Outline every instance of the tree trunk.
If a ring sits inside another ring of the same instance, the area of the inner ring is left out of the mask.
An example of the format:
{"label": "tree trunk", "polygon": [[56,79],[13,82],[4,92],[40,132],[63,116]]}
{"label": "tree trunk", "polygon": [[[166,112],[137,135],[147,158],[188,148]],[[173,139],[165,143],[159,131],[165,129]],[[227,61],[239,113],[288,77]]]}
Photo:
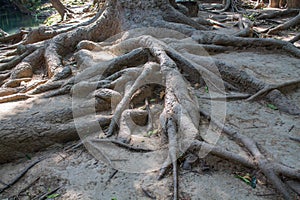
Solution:
{"label": "tree trunk", "polygon": [[[79,137],[90,145],[89,150],[99,159],[104,158],[100,149],[106,147],[92,141],[117,143],[117,148],[126,148],[136,153],[149,152],[160,150],[165,151],[165,145],[155,140],[148,146],[147,140],[157,139],[168,140],[167,156],[160,172],[160,178],[164,175],[171,164],[173,168],[173,197],[178,200],[177,160],[190,151],[190,145],[194,140],[201,141],[199,144],[209,145],[200,135],[200,116],[198,98],[195,94],[199,88],[212,94],[221,94],[226,99],[231,90],[243,92],[271,103],[273,108],[290,115],[300,115],[300,110],[293,100],[286,97],[280,90],[281,86],[270,85],[247,71],[233,64],[232,60],[213,59],[208,52],[215,54],[248,48],[281,51],[285,51],[291,56],[300,57],[300,50],[290,43],[274,39],[254,38],[245,38],[209,30],[214,24],[205,20],[203,25],[174,9],[168,0],[109,0],[95,16],[88,21],[69,27],[39,29],[31,32],[15,52],[20,54],[13,59],[0,65],[0,93],[1,111],[6,110],[0,117],[0,164],[48,146],[56,142],[65,142]],[[220,151],[221,147],[213,148],[212,153],[252,167],[258,172],[262,171],[285,199],[291,199],[289,191],[278,174],[300,180],[299,174],[287,167],[275,162],[271,162],[261,153],[254,140],[234,131],[227,131],[230,139],[247,151],[242,153],[249,156],[245,158],[226,150]],[[223,102],[215,107],[211,107],[211,120],[221,116],[221,122],[225,120],[226,108]],[[59,0],[50,0],[62,17],[66,16],[66,9]],[[143,123],[134,123],[134,118],[143,121]],[[16,46],[9,46],[7,54]],[[158,133],[154,137],[150,137],[154,132]],[[300,81],[292,82],[297,85]]]}
{"label": "tree trunk", "polygon": [[30,15],[34,14],[34,12],[29,10],[28,8],[27,8],[21,3],[17,0],[13,0],[15,1],[11,1],[16,7],[17,5],[17,7],[20,11],[22,13]]}
{"label": "tree trunk", "polygon": [[280,2],[280,0],[270,0],[269,3],[268,7],[273,8],[279,8],[280,4],[279,6]]}
{"label": "tree trunk", "polygon": [[60,14],[61,18],[62,21],[66,20],[67,17],[71,17],[70,18],[72,17],[71,13],[72,11],[67,8],[62,4],[60,0],[50,0],[50,1],[53,6],[58,12]]}
{"label": "tree trunk", "polygon": [[287,7],[290,8],[300,8],[300,1],[298,0],[287,0]]}

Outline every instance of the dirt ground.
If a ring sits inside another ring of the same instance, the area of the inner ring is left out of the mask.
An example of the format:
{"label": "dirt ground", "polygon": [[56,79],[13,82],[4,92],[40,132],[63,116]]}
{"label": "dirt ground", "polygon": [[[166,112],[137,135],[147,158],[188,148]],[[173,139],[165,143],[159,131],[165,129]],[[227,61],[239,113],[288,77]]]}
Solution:
{"label": "dirt ground", "polygon": [[[152,199],[146,196],[154,196],[158,199],[164,199],[171,195],[172,179],[171,174],[158,182],[157,177],[157,172],[141,173],[133,173],[123,172],[121,168],[117,171],[106,164],[93,158],[86,149],[82,146],[70,151],[65,149],[73,143],[52,146],[45,151],[30,155],[31,160],[25,157],[17,161],[1,165],[0,172],[0,180],[5,183],[9,182],[31,163],[41,157],[45,158],[26,173],[24,177],[1,195],[1,199],[19,195],[19,199],[34,199],[56,188],[61,187],[53,194],[59,194],[59,199]],[[300,125],[299,117],[291,116],[281,113],[268,107],[266,102],[262,101],[251,103],[243,101],[228,101],[226,115],[227,123],[240,131],[244,134],[253,138],[263,147],[267,155],[271,155],[273,159],[293,168],[300,169],[300,145],[288,137],[300,137]],[[259,177],[257,186],[255,190],[234,175],[250,173],[253,171],[212,156],[207,156],[195,165],[191,171],[180,170],[179,180],[180,194],[183,199],[279,199],[271,186],[266,183],[264,177]],[[212,56],[218,59],[229,59],[242,69],[260,78],[272,83],[279,82],[300,76],[300,69],[299,60],[291,57],[289,55],[261,53],[248,51],[244,52],[225,53]],[[236,144],[222,136],[218,139],[218,144],[225,147],[229,150],[242,155],[243,151]],[[21,111],[17,106],[21,102],[14,102],[6,104],[0,104],[2,117],[14,110],[13,106]],[[286,94],[299,105],[300,99],[300,87]],[[210,138],[206,136],[207,125],[204,120],[202,124],[201,136],[209,142]],[[200,106],[208,110],[210,106],[210,100],[199,99]],[[39,107],[25,107],[22,112],[33,112]],[[196,94],[199,98],[207,95],[201,87]],[[60,97],[62,102],[70,102],[68,96]],[[45,106],[48,102],[44,101],[38,106]],[[20,193],[26,186],[31,186],[25,191]],[[137,164],[146,161],[136,160]],[[204,171],[202,166],[206,166]]]}
{"label": "dirt ground", "polygon": [[[114,169],[106,163],[93,157],[83,145],[75,149],[69,148],[80,141],[76,141],[65,144],[57,144],[43,151],[32,154],[13,162],[0,165],[0,188],[4,187],[4,183],[8,183],[16,177],[24,169],[39,158],[45,158],[33,167],[15,184],[0,195],[0,199],[52,199],[47,193],[57,189],[52,195],[56,199],[80,199],[84,200],[93,199],[103,200],[108,199],[126,200],[131,199],[169,199],[172,194],[172,175],[168,174],[163,180],[157,180],[158,172],[156,171],[145,173],[133,173],[122,171],[122,168]],[[269,107],[266,101],[247,102],[240,100],[226,102],[226,123],[257,142],[271,158],[285,165],[300,170],[300,143],[290,139],[292,137],[300,137],[300,117],[288,115]],[[281,199],[263,177],[257,177],[258,181],[256,188],[253,188],[235,176],[254,173],[251,170],[243,167],[209,155],[194,164],[192,170],[179,169],[179,178],[180,198],[186,200],[202,199],[217,200],[222,199],[226,200],[241,199],[246,200]],[[300,60],[289,55],[276,52],[257,50],[248,50],[246,51],[238,51],[212,55],[212,58],[224,60],[233,64],[237,67],[269,83],[278,83],[300,77]],[[30,106],[34,99],[29,99],[23,102],[15,102],[0,104],[0,118],[11,117],[15,114],[35,113],[41,107],[45,107],[50,103],[55,103],[47,100],[40,101],[37,107]],[[232,141],[221,135],[217,144],[233,152],[243,155],[244,151]],[[197,92],[200,107],[210,111],[210,101],[200,98],[208,95],[202,87]],[[285,94],[300,107],[300,87],[291,90]],[[207,134],[207,122],[203,120],[201,126],[201,136],[210,143],[210,138]],[[60,103],[57,105],[62,107],[71,104],[70,97],[66,96],[57,97]],[[287,39],[294,35],[297,31],[291,30],[282,33],[279,37]],[[146,156],[136,160],[136,164],[148,162]],[[300,193],[300,183],[296,189]],[[300,196],[294,196],[295,199],[300,199]]]}

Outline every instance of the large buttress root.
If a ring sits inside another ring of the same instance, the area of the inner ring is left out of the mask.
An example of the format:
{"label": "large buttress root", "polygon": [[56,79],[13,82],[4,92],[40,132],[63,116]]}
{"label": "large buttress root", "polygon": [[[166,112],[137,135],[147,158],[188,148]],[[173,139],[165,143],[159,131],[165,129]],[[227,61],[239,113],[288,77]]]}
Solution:
{"label": "large buttress root", "polygon": [[[133,47],[139,47],[148,48],[152,55],[156,57],[160,65],[159,69],[161,72],[165,86],[164,109],[161,115],[160,122],[163,134],[167,134],[169,149],[168,157],[165,163],[162,167],[160,177],[164,176],[166,168],[171,164],[173,168],[173,188],[174,186],[173,195],[174,199],[178,198],[178,193],[177,160],[188,148],[179,148],[184,146],[189,147],[189,141],[194,141],[198,133],[199,115],[195,110],[197,110],[197,104],[193,101],[192,94],[184,80],[183,76],[179,72],[176,63],[168,55],[168,54],[178,62],[186,65],[185,72],[190,73],[195,73],[197,68],[197,59],[195,63],[189,61],[174,50],[169,48],[164,44],[149,36],[132,39],[127,44]],[[278,191],[287,199],[291,199],[285,185],[278,176],[278,173],[291,178],[298,177],[297,171],[288,168],[275,163],[270,163],[260,152],[255,142],[239,133],[239,134],[225,126],[224,132],[235,139],[237,144],[243,143],[247,149],[253,156],[257,163],[249,161],[228,152],[215,147],[210,147],[211,153],[220,157],[232,160],[240,163],[246,166],[261,170]],[[133,80],[135,80],[130,91],[125,93],[123,99],[115,111],[114,116],[109,128],[108,136],[117,133],[115,128],[121,116],[129,102],[132,95],[137,88],[142,86],[141,78],[147,83],[147,79],[145,75],[147,71],[146,65],[143,65],[144,71]],[[229,80],[228,75],[237,76],[232,80],[242,81],[246,81],[248,87],[240,85],[241,88],[248,88],[249,92],[257,91],[261,88],[265,88],[265,83],[261,82],[246,74],[242,75],[244,77],[238,77],[233,71],[239,71],[233,67],[227,66],[222,63],[216,62],[221,74],[224,78]],[[298,83],[298,79],[278,86],[278,88]],[[119,49],[119,44],[108,48],[113,52]],[[198,69],[207,74],[211,73],[205,67],[199,68]],[[208,149],[209,144],[198,142],[198,145]],[[193,76],[192,80],[200,80],[200,75]],[[218,122],[216,122],[219,127],[223,126]],[[267,92],[277,87],[271,87]],[[187,125],[193,127],[188,129]],[[203,62],[205,66],[205,59]],[[128,44],[135,43],[132,45]],[[236,84],[236,82],[231,83]]]}

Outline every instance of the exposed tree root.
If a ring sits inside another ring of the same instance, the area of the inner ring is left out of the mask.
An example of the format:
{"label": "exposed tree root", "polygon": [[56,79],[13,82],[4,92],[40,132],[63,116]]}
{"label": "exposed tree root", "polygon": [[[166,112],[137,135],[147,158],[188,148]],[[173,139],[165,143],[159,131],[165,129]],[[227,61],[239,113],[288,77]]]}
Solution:
{"label": "exposed tree root", "polygon": [[[260,151],[259,148],[254,140],[243,135],[235,130],[231,128],[226,126],[224,128],[223,124],[213,119],[211,119],[217,126],[221,128],[223,132],[231,138],[236,141],[237,144],[241,144],[245,146],[245,147],[251,154],[255,160],[255,163],[259,169],[260,169],[273,185],[277,190],[279,192],[280,192],[285,199],[292,199],[289,192],[287,188],[283,182],[279,177],[278,175],[281,174],[290,178],[295,178],[299,180],[300,176],[299,170],[295,170],[293,169],[280,164],[273,161],[269,161]],[[200,113],[202,114],[209,118],[209,114],[202,112]]]}
{"label": "exposed tree root", "polygon": [[241,10],[239,4],[240,4],[239,0],[226,0],[225,3],[224,7],[221,11],[220,9],[220,12],[230,11],[233,12],[237,11],[235,12],[241,12]]}
{"label": "exposed tree root", "polygon": [[[159,173],[159,178],[163,177],[171,165],[173,174],[173,200],[178,199],[178,158],[183,158],[190,149],[203,151],[262,172],[285,199],[291,199],[290,191],[279,175],[300,181],[299,171],[270,160],[261,152],[263,148],[257,145],[255,141],[218,121],[214,117],[202,112],[205,117],[209,118],[220,130],[244,149],[250,156],[246,158],[219,147],[200,140],[199,129],[200,116],[198,102],[192,86],[207,87],[212,95],[210,99],[215,100],[248,98],[248,100],[255,100],[260,97],[272,102],[281,110],[289,114],[300,115],[300,109],[280,92],[283,87],[299,84],[299,79],[276,85],[271,85],[223,61],[208,59],[208,52],[216,53],[246,48],[260,48],[284,51],[300,59],[300,50],[290,43],[273,39],[251,38],[241,38],[252,36],[252,21],[239,17],[240,31],[234,35],[220,34],[209,30],[212,24],[202,20],[193,20],[179,12],[166,0],[157,0],[153,2],[133,0],[111,0],[89,21],[63,29],[41,28],[29,33],[26,38],[14,46],[22,44],[20,54],[0,65],[0,103],[28,99],[31,104],[35,100],[44,102],[44,106],[57,99],[59,108],[50,107],[47,112],[25,113],[12,119],[6,116],[0,122],[0,163],[6,162],[55,143],[77,139],[80,130],[86,130],[80,137],[102,155],[99,143],[112,143],[135,153],[152,152],[160,148],[140,147],[133,131],[154,134],[155,129],[158,138],[166,139],[168,146],[168,153]],[[224,89],[234,89],[248,94],[231,97]],[[94,124],[105,130],[105,135],[95,129],[87,129]],[[59,105],[59,98],[64,98],[66,105]],[[227,1],[226,10],[233,5],[233,1]],[[7,55],[12,55],[18,52],[5,50]],[[138,125],[142,129],[132,130],[132,125]],[[98,139],[99,134],[111,139]],[[105,154],[100,156],[111,163]],[[162,30],[146,27],[157,26]],[[159,91],[154,85],[160,85]],[[35,78],[42,73],[43,77]],[[70,56],[77,50],[74,57]],[[127,32],[115,36],[123,31]]]}
{"label": "exposed tree root", "polygon": [[300,33],[298,34],[297,34],[294,38],[289,41],[289,42],[294,43],[300,40]]}
{"label": "exposed tree root", "polygon": [[288,21],[282,24],[277,26],[278,27],[273,28],[268,31],[268,34],[275,34],[280,31],[283,30],[285,30],[291,28],[300,24],[300,11],[299,14],[295,17]]}
{"label": "exposed tree root", "polygon": [[28,50],[21,55],[16,58],[15,58],[9,62],[4,64],[0,65],[0,71],[8,70],[11,69],[21,62],[21,61],[29,55],[35,50],[33,49],[29,49],[31,50]]}
{"label": "exposed tree root", "polygon": [[300,83],[300,79],[296,79],[298,80],[293,80],[285,82],[281,84],[273,85],[269,85],[259,91],[253,95],[249,98],[246,100],[250,101],[257,100],[255,99],[259,98],[269,92],[276,89],[278,90],[282,88],[294,85],[298,85]]}
{"label": "exposed tree root", "polygon": [[297,57],[300,57],[300,50],[298,49],[293,45],[291,43],[279,40],[272,39],[250,38],[245,38],[235,37],[227,35],[224,35],[212,33],[196,32],[192,37],[197,41],[202,44],[210,44],[227,46],[244,47],[255,47],[253,48],[261,47],[274,49],[282,49],[293,55]]}
{"label": "exposed tree root", "polygon": [[150,152],[154,150],[148,149],[137,147],[135,147],[131,145],[129,145],[125,143],[121,142],[117,140],[103,139],[94,139],[90,141],[98,143],[105,142],[110,142],[126,149],[131,150],[129,151],[140,152]]}
{"label": "exposed tree root", "polygon": [[46,158],[42,158],[40,159],[39,159],[31,164],[27,167],[13,180],[9,183],[8,184],[7,183],[5,187],[0,189],[0,194],[6,190],[7,189],[11,187],[23,177],[29,170],[44,159]]}
{"label": "exposed tree root", "polygon": [[46,193],[39,196],[39,199],[43,200],[48,198],[48,195],[49,197],[52,193],[53,194],[61,188],[63,186],[59,186],[54,189],[47,192]]}
{"label": "exposed tree root", "polygon": [[23,38],[22,38],[24,34],[28,34],[28,31],[21,30],[21,31],[15,34],[9,35],[3,36],[5,37],[0,37],[0,42],[3,43],[11,42],[16,43],[20,42]]}
{"label": "exposed tree root", "polygon": [[4,103],[13,101],[24,100],[32,97],[30,96],[25,94],[21,94],[21,93],[19,94],[14,94],[2,97],[0,97],[0,103]]}
{"label": "exposed tree root", "polygon": [[260,20],[263,19],[267,19],[278,18],[288,16],[294,16],[298,14],[299,12],[299,10],[297,9],[284,9],[286,10],[279,11],[275,11],[271,13],[267,14],[262,14],[256,18]]}

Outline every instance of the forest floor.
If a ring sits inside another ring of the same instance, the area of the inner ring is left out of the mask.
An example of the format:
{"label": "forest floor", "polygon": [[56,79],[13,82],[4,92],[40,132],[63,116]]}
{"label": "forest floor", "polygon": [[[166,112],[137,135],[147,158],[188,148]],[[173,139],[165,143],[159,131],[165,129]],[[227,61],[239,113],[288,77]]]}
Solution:
{"label": "forest floor", "polygon": [[[0,189],[3,186],[1,182],[8,183],[18,175],[25,168],[35,161],[42,157],[44,158],[27,172],[19,181],[0,195],[0,199],[7,199],[12,196],[21,199],[50,199],[51,195],[57,199],[97,199],[101,200],[108,199],[126,200],[131,199],[150,199],[155,197],[160,200],[172,195],[172,175],[167,176],[161,180],[157,181],[157,172],[139,173],[131,173],[114,169],[105,163],[94,158],[89,153],[82,145],[77,148],[67,148],[79,142],[75,141],[64,144],[58,144],[50,147],[46,150],[30,155],[24,155],[24,158],[0,166]],[[226,101],[226,123],[236,128],[262,145],[266,155],[272,155],[273,159],[285,165],[300,170],[300,143],[289,138],[300,138],[300,117],[285,114],[263,101],[250,102],[236,101]],[[256,188],[252,188],[236,176],[244,176],[253,171],[214,156],[207,156],[194,165],[192,170],[179,169],[179,179],[180,197],[185,200],[194,199],[242,199],[246,200],[273,199],[281,199],[263,177],[257,177],[258,182]],[[279,83],[300,77],[300,60],[289,55],[274,51],[252,50],[238,51],[211,55],[212,58],[230,61],[238,68],[247,72],[268,83]],[[38,112],[40,108],[44,109],[50,104],[56,104],[62,107],[72,104],[70,95],[65,95],[48,99],[39,100],[29,99],[25,101],[0,104],[0,118],[4,118],[13,113],[29,115]],[[221,136],[218,141],[219,145],[239,154],[243,152],[233,141]],[[288,98],[293,100],[300,107],[300,89],[299,87],[286,94]],[[300,30],[294,29],[281,32],[277,39],[289,40]],[[199,97],[199,105],[205,110],[209,110],[210,101]],[[264,29],[275,23],[269,21],[254,28],[260,30]],[[201,136],[209,141],[209,137],[205,138],[206,123],[203,119],[201,125],[202,132]],[[201,97],[208,95],[205,90],[199,89],[197,95]],[[300,193],[300,184],[293,183],[294,188]],[[214,14],[206,12],[199,12],[203,16],[209,16]],[[236,31],[235,29],[227,29],[217,31]],[[229,21],[228,27],[233,25]],[[298,41],[295,46],[300,46]],[[144,163],[140,160],[136,162]]]}

